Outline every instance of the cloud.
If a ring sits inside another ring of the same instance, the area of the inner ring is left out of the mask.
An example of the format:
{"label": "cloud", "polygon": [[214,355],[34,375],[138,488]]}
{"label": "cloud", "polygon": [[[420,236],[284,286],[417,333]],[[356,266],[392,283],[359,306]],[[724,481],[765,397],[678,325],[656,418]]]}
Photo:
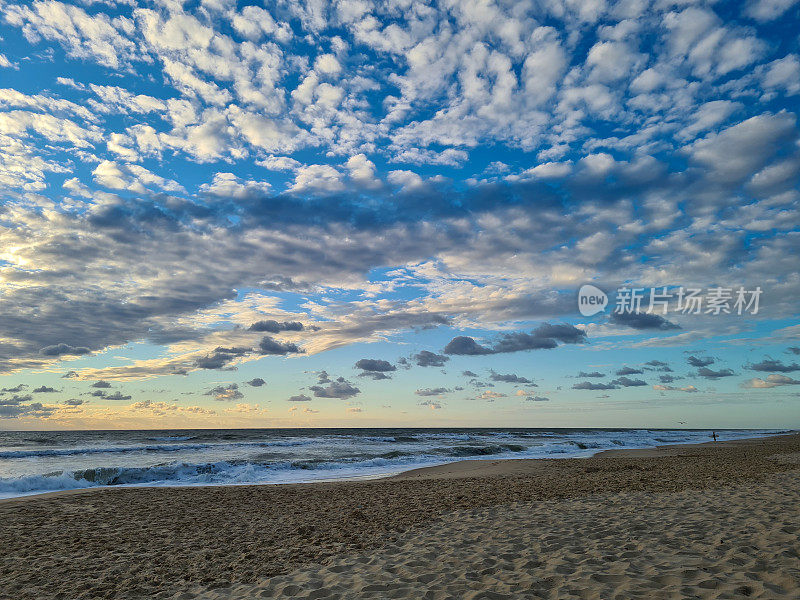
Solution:
{"label": "cloud", "polygon": [[605,390],[618,389],[617,385],[613,383],[608,384],[585,381],[586,382],[580,382],[573,385],[571,389],[582,390]]}
{"label": "cloud", "polygon": [[91,352],[89,348],[83,347],[76,347],[63,343],[46,346],[40,349],[40,354],[47,356],[76,355],[83,355]]}
{"label": "cloud", "polygon": [[616,371],[615,374],[619,376],[631,375],[636,374],[641,374],[644,372],[642,369],[638,369],[627,366],[624,366]]}
{"label": "cloud", "polygon": [[531,402],[545,402],[550,401],[550,398],[541,396],[526,396],[524,401]]}
{"label": "cloud", "polygon": [[101,380],[96,382],[91,385],[92,388],[105,389],[111,388],[111,383],[107,381]]}
{"label": "cloud", "polygon": [[800,381],[792,378],[788,376],[777,373],[772,373],[765,378],[767,379],[757,378],[753,378],[742,383],[740,386],[745,389],[766,389],[788,385],[800,385]]}
{"label": "cloud", "polygon": [[759,362],[748,365],[747,368],[758,371],[787,373],[800,370],[800,364],[795,363],[787,364],[782,363],[781,361],[767,358]]}
{"label": "cloud", "polygon": [[378,359],[368,359],[361,359],[355,363],[355,368],[370,372],[380,372],[382,373],[396,371],[396,367],[387,361]]}
{"label": "cloud", "polygon": [[288,342],[284,343],[280,342],[269,336],[265,336],[259,344],[258,351],[263,355],[283,355],[297,353],[302,353],[305,352],[293,343]]}
{"label": "cloud", "polygon": [[439,354],[425,350],[423,350],[418,353],[412,355],[411,358],[417,366],[424,367],[441,367],[445,366],[445,363],[451,359],[447,355]]}
{"label": "cloud", "polygon": [[692,355],[687,358],[688,364],[695,367],[705,367],[710,365],[714,363],[715,359],[711,357],[698,357]]}
{"label": "cloud", "polygon": [[131,400],[132,397],[119,391],[117,391],[111,394],[104,394],[102,397],[107,400]]}
{"label": "cloud", "polygon": [[417,389],[415,392],[416,395],[421,396],[439,396],[451,392],[451,390],[447,388],[441,387],[437,387],[435,388],[429,388]]}
{"label": "cloud", "polygon": [[601,378],[607,376],[603,373],[598,371],[588,372],[580,371],[577,375],[578,378]]}
{"label": "cloud", "polygon": [[672,372],[672,368],[666,362],[658,360],[651,360],[644,363],[646,370],[651,370],[663,372]]}
{"label": "cloud", "polygon": [[621,313],[613,312],[609,318],[609,322],[616,325],[620,325],[640,330],[648,330],[652,329],[665,331],[669,330],[680,329],[680,326],[669,321],[659,315],[653,314],[633,312],[623,312]]}
{"label": "cloud", "polygon": [[7,388],[1,388],[0,393],[17,393],[22,391],[28,388],[30,386],[21,383],[15,386]]}
{"label": "cloud", "polygon": [[467,355],[480,355],[506,353],[537,349],[551,349],[558,346],[558,341],[571,344],[581,343],[586,340],[586,332],[567,324],[553,324],[544,323],[529,333],[523,332],[516,332],[504,334],[490,347],[480,345],[473,338],[466,336],[457,336],[448,343],[444,350],[444,354]]}
{"label": "cloud", "polygon": [[525,377],[521,377],[515,374],[502,374],[492,371],[490,376],[490,380],[500,382],[509,383],[532,384],[533,382]]}
{"label": "cloud", "polygon": [[43,384],[43,386],[36,388],[31,391],[34,393],[55,393],[61,391],[52,387],[44,386]]}
{"label": "cloud", "polygon": [[291,402],[306,402],[311,401],[310,397],[304,394],[300,394],[298,395],[294,395],[288,398],[287,400]]}
{"label": "cloud", "polygon": [[248,347],[232,347],[228,348],[219,346],[214,349],[212,353],[195,359],[194,365],[198,368],[203,369],[224,369],[228,367],[229,363],[239,357],[245,356],[253,350]]}
{"label": "cloud", "polygon": [[317,385],[308,387],[313,393],[315,397],[324,398],[329,398],[348,399],[360,394],[360,389],[353,386],[343,378],[340,377],[335,380],[330,382],[327,386]]}
{"label": "cloud", "polygon": [[213,396],[216,401],[235,401],[244,398],[244,396],[239,389],[238,384],[234,383],[229,383],[231,384],[217,386],[205,392],[204,395]]}
{"label": "cloud", "polygon": [[418,404],[421,406],[425,406],[432,410],[438,410],[442,409],[442,404],[438,402],[433,401],[429,399],[422,401]]}
{"label": "cloud", "polygon": [[21,404],[17,405],[5,404],[0,401],[0,418],[6,419],[30,417],[42,419],[46,419],[56,412],[57,408],[44,405],[40,403]]}
{"label": "cloud", "polygon": [[253,387],[260,387],[266,384],[265,380],[259,377],[253,379],[246,382],[249,385]]}
{"label": "cloud", "polygon": [[481,400],[485,400],[493,403],[496,399],[502,398],[507,396],[506,394],[490,390],[487,390],[478,395],[476,399]]}
{"label": "cloud", "polygon": [[623,387],[640,387],[648,385],[644,380],[638,379],[633,379],[626,377],[618,377],[610,382],[611,384]]}
{"label": "cloud", "polygon": [[725,369],[721,369],[716,371],[708,368],[709,367],[702,367],[698,369],[698,375],[707,379],[716,379],[735,375],[732,369],[727,368]]}
{"label": "cloud", "polygon": [[655,384],[657,385],[653,385],[653,389],[659,391],[680,391],[690,393],[695,393],[700,391],[694,386],[690,385],[682,387],[674,387],[674,386]]}
{"label": "cloud", "polygon": [[465,355],[484,355],[493,353],[492,350],[477,343],[473,338],[466,336],[458,336],[454,338],[445,346],[444,351],[445,354]]}
{"label": "cloud", "polygon": [[279,322],[275,320],[263,320],[251,324],[248,329],[252,331],[260,332],[277,333],[285,331],[304,331],[304,326],[301,322],[289,321]]}

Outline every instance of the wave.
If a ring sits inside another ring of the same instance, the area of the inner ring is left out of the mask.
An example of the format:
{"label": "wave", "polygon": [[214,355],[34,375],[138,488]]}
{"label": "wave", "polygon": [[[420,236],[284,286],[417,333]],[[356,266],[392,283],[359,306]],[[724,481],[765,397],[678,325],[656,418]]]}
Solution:
{"label": "wave", "polygon": [[[166,485],[170,486],[281,483],[380,475],[467,458],[563,458],[588,456],[600,450],[612,448],[639,448],[665,443],[705,442],[711,431],[651,431],[590,430],[565,432],[497,432],[468,433],[415,431],[407,433],[327,435],[314,432],[314,436],[219,443],[198,443],[195,435],[172,435],[149,439],[168,443],[136,445],[116,445],[0,451],[0,459],[18,458],[23,460],[5,462],[16,470],[5,470],[0,480],[0,497],[58,490],[103,486]],[[776,433],[764,431],[758,432],[720,432],[720,440]],[[185,450],[178,456],[165,453]],[[249,448],[273,449],[253,452]],[[52,457],[45,461],[35,460],[42,457]]]}
{"label": "wave", "polygon": [[0,459],[29,458],[55,456],[63,456],[116,453],[150,452],[148,453],[212,449],[230,449],[244,447],[288,447],[310,445],[318,442],[314,440],[298,440],[294,441],[247,442],[220,444],[203,443],[193,444],[157,444],[122,446],[107,446],[26,450],[0,451]]}

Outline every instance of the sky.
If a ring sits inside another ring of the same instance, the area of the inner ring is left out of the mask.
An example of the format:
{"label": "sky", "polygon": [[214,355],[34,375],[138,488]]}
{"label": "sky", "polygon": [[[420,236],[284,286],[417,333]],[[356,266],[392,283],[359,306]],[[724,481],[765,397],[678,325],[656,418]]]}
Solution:
{"label": "sky", "polygon": [[[363,1],[97,0],[0,2],[0,429],[41,429],[387,426],[800,428],[800,189],[800,4],[792,0],[731,2],[562,0]],[[601,305],[579,305],[581,288]]]}

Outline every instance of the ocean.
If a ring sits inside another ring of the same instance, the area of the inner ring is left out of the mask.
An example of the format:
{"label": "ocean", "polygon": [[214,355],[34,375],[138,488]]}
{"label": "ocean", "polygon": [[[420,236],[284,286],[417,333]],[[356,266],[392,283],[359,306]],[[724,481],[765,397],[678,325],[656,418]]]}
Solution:
{"label": "ocean", "polygon": [[[381,477],[410,469],[466,459],[501,458],[561,458],[586,457],[605,449],[649,447],[659,445],[710,441],[711,430],[599,429],[402,429],[295,429],[181,430],[0,432],[0,499],[57,490],[112,486],[181,486],[307,482],[324,480]],[[727,440],[783,433],[776,430],[717,430],[718,439]]]}

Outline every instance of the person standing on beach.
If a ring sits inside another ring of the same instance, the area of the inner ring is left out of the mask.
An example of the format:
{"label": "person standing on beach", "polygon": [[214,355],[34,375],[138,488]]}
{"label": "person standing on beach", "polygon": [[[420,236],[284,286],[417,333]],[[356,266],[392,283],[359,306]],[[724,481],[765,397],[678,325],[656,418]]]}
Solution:
{"label": "person standing on beach", "polygon": [[715,431],[712,431],[712,435],[713,439],[716,443],[717,440],[717,437]]}

